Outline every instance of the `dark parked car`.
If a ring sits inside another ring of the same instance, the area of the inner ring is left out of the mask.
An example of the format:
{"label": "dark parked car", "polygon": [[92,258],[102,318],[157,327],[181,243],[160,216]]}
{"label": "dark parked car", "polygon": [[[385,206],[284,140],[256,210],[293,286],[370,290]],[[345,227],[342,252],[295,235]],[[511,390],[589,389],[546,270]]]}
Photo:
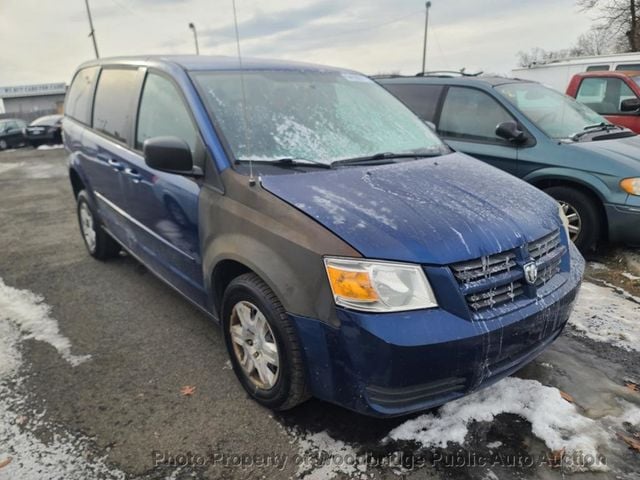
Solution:
{"label": "dark parked car", "polygon": [[26,145],[26,140],[23,132],[27,123],[19,119],[0,119],[0,151],[10,148],[20,147]]}
{"label": "dark parked car", "polygon": [[62,143],[62,115],[48,115],[39,118],[30,123],[26,128],[25,135],[28,141],[34,148],[44,144],[55,144],[57,145]]}
{"label": "dark parked car", "polygon": [[613,125],[595,112],[571,98],[535,82],[496,77],[435,78],[431,77],[379,78],[380,83],[400,99],[424,120],[435,124],[437,131],[454,150],[466,153],[519,177],[540,188],[560,202],[569,218],[572,239],[581,250],[587,251],[601,239],[640,246],[640,136],[627,129]]}
{"label": "dark parked car", "polygon": [[419,118],[375,82],[356,72],[298,63],[245,60],[243,70],[235,58],[187,56],[104,59],[83,64],[75,75],[65,101],[64,140],[70,155],[69,170],[82,236],[91,256],[104,261],[124,249],[221,325],[234,370],[249,395],[266,407],[285,410],[313,396],[371,415],[397,415],[438,405],[489,385],[531,361],[560,334],[570,314],[583,273],[583,259],[569,240],[566,218],[555,201],[532,186],[468,156],[452,152]]}

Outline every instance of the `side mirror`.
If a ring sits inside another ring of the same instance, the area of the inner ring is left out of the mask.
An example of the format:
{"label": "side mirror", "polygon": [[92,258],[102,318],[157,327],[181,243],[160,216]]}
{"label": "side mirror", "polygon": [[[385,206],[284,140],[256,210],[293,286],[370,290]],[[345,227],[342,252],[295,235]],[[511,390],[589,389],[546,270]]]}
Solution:
{"label": "side mirror", "polygon": [[511,142],[516,143],[522,143],[526,140],[526,136],[524,132],[519,127],[515,122],[504,122],[497,125],[495,132],[497,136]]}
{"label": "side mirror", "polygon": [[146,140],[143,145],[143,151],[146,164],[153,169],[178,174],[190,174],[194,171],[191,151],[189,145],[183,140],[178,137],[155,137]]}
{"label": "side mirror", "polygon": [[640,110],[640,99],[636,98],[631,98],[629,99],[623,100],[621,103],[621,108],[620,108],[622,112],[635,112],[639,110]]}

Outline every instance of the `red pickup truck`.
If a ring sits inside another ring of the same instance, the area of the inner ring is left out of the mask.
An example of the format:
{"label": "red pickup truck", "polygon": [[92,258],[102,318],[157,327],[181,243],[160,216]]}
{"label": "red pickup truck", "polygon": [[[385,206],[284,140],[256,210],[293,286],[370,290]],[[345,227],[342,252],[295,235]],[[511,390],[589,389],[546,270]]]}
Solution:
{"label": "red pickup truck", "polygon": [[640,71],[594,71],[575,74],[571,80],[567,89],[566,94],[573,97],[593,110],[602,115],[614,124],[626,127],[640,134]]}

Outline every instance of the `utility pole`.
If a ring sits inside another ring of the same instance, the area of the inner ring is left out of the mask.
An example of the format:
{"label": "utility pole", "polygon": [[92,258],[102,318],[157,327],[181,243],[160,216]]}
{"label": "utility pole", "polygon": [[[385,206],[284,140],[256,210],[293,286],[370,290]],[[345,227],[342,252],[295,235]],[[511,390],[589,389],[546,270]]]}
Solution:
{"label": "utility pole", "polygon": [[193,31],[195,43],[196,55],[199,55],[199,47],[198,42],[197,31],[195,26],[194,23],[189,23],[189,28]]}
{"label": "utility pole", "polygon": [[423,54],[422,59],[422,68],[421,73],[425,74],[424,73],[426,68],[427,41],[428,26],[429,16],[429,11],[431,6],[431,2],[427,0],[426,5],[425,25],[424,34]]}
{"label": "utility pole", "polygon": [[90,28],[90,32],[89,36],[92,37],[96,58],[100,58],[99,56],[96,38],[95,35],[95,31],[93,25],[91,13],[88,0],[85,0],[86,7]]}

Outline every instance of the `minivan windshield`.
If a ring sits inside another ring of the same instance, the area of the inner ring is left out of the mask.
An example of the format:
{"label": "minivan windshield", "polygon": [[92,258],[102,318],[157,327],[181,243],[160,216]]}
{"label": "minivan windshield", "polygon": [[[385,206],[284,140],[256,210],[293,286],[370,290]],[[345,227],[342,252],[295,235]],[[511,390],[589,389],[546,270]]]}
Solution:
{"label": "minivan windshield", "polygon": [[193,76],[218,127],[222,132],[236,159],[272,162],[284,159],[313,163],[330,164],[338,160],[359,159],[376,155],[389,157],[405,155],[428,156],[441,154],[449,151],[439,138],[416,116],[384,89],[368,78],[358,74],[339,72],[296,70],[274,71],[243,71],[194,72]]}
{"label": "minivan windshield", "polygon": [[558,139],[570,138],[589,127],[602,124],[610,125],[606,119],[572,98],[537,83],[516,82],[497,86],[496,90],[500,93],[551,138]]}

